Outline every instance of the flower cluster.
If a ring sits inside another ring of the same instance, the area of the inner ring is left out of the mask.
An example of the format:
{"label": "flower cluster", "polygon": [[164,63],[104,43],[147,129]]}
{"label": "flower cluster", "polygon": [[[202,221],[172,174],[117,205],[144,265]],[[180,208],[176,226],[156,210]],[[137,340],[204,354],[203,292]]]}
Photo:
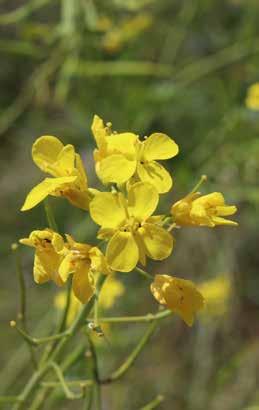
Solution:
{"label": "flower cluster", "polygon": [[[154,133],[142,139],[136,134],[131,132],[113,132],[111,123],[105,124],[100,117],[94,116],[92,130],[96,145],[93,156],[95,163],[96,174],[105,187],[105,191],[89,188],[86,174],[81,158],[72,145],[64,145],[58,138],[51,136],[44,136],[37,139],[32,148],[32,157],[37,166],[43,171],[51,175],[34,187],[28,195],[21,211],[29,210],[45,199],[48,195],[64,197],[73,205],[88,212],[95,223],[100,226],[97,236],[101,244],[106,244],[104,253],[98,246],[77,242],[69,235],[62,236],[51,229],[35,230],[26,238],[19,241],[24,244],[35,248],[34,271],[35,282],[40,284],[52,279],[58,286],[62,286],[72,274],[72,287],[75,297],[82,303],[87,303],[96,291],[96,283],[99,275],[111,275],[115,272],[130,272],[138,268],[138,263],[145,267],[149,259],[161,261],[171,256],[174,243],[172,232],[173,227],[196,226],[206,226],[212,228],[218,225],[238,225],[225,217],[236,213],[236,207],[226,205],[222,194],[217,191],[204,196],[196,189],[172,205],[165,215],[155,214],[161,194],[167,193],[172,188],[173,178],[159,161],[175,157],[179,151],[177,143],[164,133]],[[188,325],[192,325],[195,315],[204,305],[203,295],[191,281],[163,274],[157,274],[150,286],[154,298],[173,312],[179,314]]]}

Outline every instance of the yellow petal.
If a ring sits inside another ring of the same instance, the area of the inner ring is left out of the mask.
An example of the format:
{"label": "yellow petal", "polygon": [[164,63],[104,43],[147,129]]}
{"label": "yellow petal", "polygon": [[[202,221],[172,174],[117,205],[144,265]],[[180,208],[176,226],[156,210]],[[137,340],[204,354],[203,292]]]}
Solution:
{"label": "yellow petal", "polygon": [[54,231],[51,243],[54,249],[57,253],[60,253],[64,248],[64,241],[61,235],[55,232]]}
{"label": "yellow petal", "polygon": [[158,204],[159,200],[159,196],[157,191],[154,186],[148,183],[138,182],[131,186],[130,187],[128,193],[128,206],[130,215],[132,215],[140,221],[144,221],[145,220],[152,215],[156,208]]}
{"label": "yellow petal", "polygon": [[193,223],[199,225],[203,225],[212,227],[214,226],[214,222],[213,224],[212,219],[207,212],[204,206],[194,201],[193,205],[192,205],[190,213],[190,217]]}
{"label": "yellow petal", "polygon": [[200,196],[199,198],[195,199],[195,204],[198,204],[202,206],[207,207],[224,206],[225,204],[224,198],[221,192],[214,192],[209,194]]}
{"label": "yellow petal", "polygon": [[94,115],[94,116],[91,128],[92,131],[98,148],[101,148],[105,143],[106,137],[109,135],[107,127],[105,126],[103,121],[98,115]]}
{"label": "yellow petal", "polygon": [[139,253],[139,259],[140,263],[144,266],[146,266],[146,251],[145,246],[142,240],[142,238],[138,231],[137,231],[134,237],[138,247]]}
{"label": "yellow petal", "polygon": [[166,275],[156,275],[154,281],[151,285],[151,291],[153,295],[159,303],[166,305],[173,312],[179,314],[184,321],[187,325],[192,326],[194,319],[196,313],[203,308],[204,304],[204,299],[202,295],[191,281],[173,277]]}
{"label": "yellow petal", "polygon": [[212,220],[214,224],[215,225],[219,225],[234,226],[238,226],[238,223],[234,221],[226,219],[221,217],[215,216],[214,217],[213,215]]}
{"label": "yellow petal", "polygon": [[104,184],[113,183],[122,184],[129,180],[134,173],[136,169],[136,159],[128,160],[124,155],[120,154],[113,154],[103,159],[99,162],[97,162],[96,167],[96,172],[99,178]]}
{"label": "yellow petal", "polygon": [[46,281],[47,277],[55,282],[57,286],[62,286],[63,282],[59,274],[59,267],[63,257],[56,253],[54,249],[48,249],[44,250],[36,249],[34,265],[34,276],[36,283],[42,283]]}
{"label": "yellow petal", "polygon": [[59,275],[64,282],[66,282],[70,274],[72,274],[75,270],[75,262],[74,264],[75,259],[71,252],[69,254],[65,256],[59,267]]}
{"label": "yellow petal", "polygon": [[31,209],[43,200],[50,194],[51,194],[56,190],[62,189],[62,187],[66,186],[66,185],[74,182],[77,178],[76,176],[71,176],[71,177],[49,178],[44,179],[40,184],[33,188],[27,196],[24,204],[22,208],[21,207],[21,211],[25,211]]}
{"label": "yellow petal", "polygon": [[46,282],[50,280],[51,279],[48,273],[45,269],[44,265],[42,264],[41,260],[37,254],[36,252],[34,258],[34,263],[33,272],[34,280],[37,284],[41,284]]}
{"label": "yellow petal", "polygon": [[75,167],[75,150],[73,146],[74,145],[68,144],[62,149],[58,156],[57,161],[55,164],[55,167],[60,176],[66,176],[71,175]]}
{"label": "yellow petal", "polygon": [[81,188],[86,189],[88,188],[88,184],[87,177],[83,163],[81,158],[79,154],[76,154],[75,157],[75,161],[76,169],[78,170],[79,176],[79,181],[78,181],[81,187]]}
{"label": "yellow petal", "polygon": [[86,191],[82,191],[78,189],[68,189],[64,190],[64,196],[68,199],[71,204],[79,208],[84,210],[88,210],[89,208],[89,199],[88,192]]}
{"label": "yellow petal", "polygon": [[110,228],[114,228],[120,225],[124,221],[125,217],[125,211],[120,202],[120,194],[115,194],[107,192],[101,192],[94,197],[90,203],[90,214],[93,220],[100,226]]}
{"label": "yellow petal", "polygon": [[90,251],[89,250],[89,255],[91,262],[91,269],[93,272],[105,274],[109,274],[112,272],[108,265],[106,258],[100,250],[96,247],[92,247]]}
{"label": "yellow petal", "polygon": [[166,303],[169,309],[179,314],[188,326],[192,326],[194,321],[195,314],[204,307],[204,298],[195,286],[191,281],[178,278],[173,278],[172,285],[166,288],[164,293],[165,295]]}
{"label": "yellow petal", "polygon": [[232,215],[237,212],[237,207],[235,206],[231,206],[225,205],[223,206],[218,206],[216,207],[217,215],[222,216],[228,216]]}
{"label": "yellow petal", "polygon": [[76,271],[73,275],[72,284],[73,291],[75,296],[79,299],[81,303],[87,303],[89,300],[93,295],[95,290],[93,278],[89,272],[89,265],[87,265],[83,262],[81,262],[78,266],[77,270]]}
{"label": "yellow petal", "polygon": [[136,157],[136,142],[138,138],[139,137],[135,134],[127,132],[128,133],[113,134],[109,136],[106,138],[107,146],[107,151],[111,153],[121,153],[129,157],[129,159],[133,157]]}
{"label": "yellow petal", "polygon": [[145,223],[138,231],[141,236],[143,242],[145,247],[146,254],[151,258],[157,260],[162,260],[166,258],[171,254],[173,247],[173,239],[170,233],[163,228],[155,224]]}
{"label": "yellow petal", "polygon": [[54,169],[52,173],[52,168],[53,164],[57,161],[58,156],[64,146],[61,141],[57,138],[53,136],[42,136],[35,141],[32,147],[32,158],[35,163],[42,171],[50,173],[54,176],[58,176]]}
{"label": "yellow petal", "polygon": [[161,165],[154,161],[150,161],[152,162],[146,162],[142,164],[138,162],[137,171],[138,175],[141,181],[151,183],[156,188],[159,193],[163,193],[167,192],[171,189],[172,185],[172,179],[170,175],[166,169]]}
{"label": "yellow petal", "polygon": [[127,232],[118,231],[111,239],[108,244],[106,251],[107,262],[113,270],[118,271],[125,272],[129,272],[134,269],[137,264],[139,258],[139,254],[138,247],[131,233]]}
{"label": "yellow petal", "polygon": [[144,142],[144,148],[143,153],[144,157],[147,161],[158,160],[168,159],[173,157],[177,155],[179,151],[178,145],[169,137],[165,134],[161,133],[152,133]]}

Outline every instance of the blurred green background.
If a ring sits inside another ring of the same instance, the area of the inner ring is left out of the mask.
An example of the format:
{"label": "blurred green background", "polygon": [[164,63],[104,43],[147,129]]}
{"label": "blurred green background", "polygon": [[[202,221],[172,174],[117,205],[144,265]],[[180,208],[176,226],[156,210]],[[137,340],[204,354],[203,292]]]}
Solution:
{"label": "blurred green background", "polygon": [[[259,80],[259,0],[74,0],[0,0],[0,90],[0,160],[1,182],[0,245],[1,259],[0,324],[1,328],[0,379],[1,393],[16,394],[26,382],[30,372],[30,360],[25,344],[7,324],[17,316],[18,288],[13,257],[10,250],[11,244],[35,229],[45,228],[46,222],[42,204],[25,214],[19,211],[27,193],[43,177],[31,160],[31,145],[37,137],[48,134],[60,137],[64,143],[73,143],[82,155],[88,174],[90,186],[100,186],[95,176],[92,155],[94,144],[90,129],[94,113],[113,123],[114,130],[125,130],[148,136],[153,131],[164,131],[178,142],[181,154],[167,163],[174,175],[174,187],[172,192],[162,197],[161,210],[166,210],[171,203],[187,193],[195,185],[201,174],[208,174],[208,182],[203,185],[202,192],[222,191],[228,203],[238,205],[238,228],[187,228],[175,233],[176,243],[172,256],[163,263],[150,263],[149,272],[164,273],[191,279],[198,284],[223,275],[230,282],[231,292],[216,292],[212,308],[198,319],[193,328],[189,328],[177,317],[166,319],[134,366],[121,381],[103,388],[104,410],[138,409],[158,394],[163,394],[166,398],[159,408],[169,410],[259,410],[258,384],[259,376],[259,260],[258,247],[259,237],[257,215],[259,200],[259,111],[246,109],[245,100],[248,87]],[[32,278],[32,252],[28,249],[21,249],[28,293],[28,316],[30,332],[35,336],[46,335],[53,327],[58,315],[53,303],[57,290],[53,283],[37,287]],[[98,345],[100,372],[104,376],[119,365],[140,338],[145,325],[112,325],[108,332],[109,343],[103,340]],[[116,276],[125,285],[125,293],[105,315],[145,314],[157,310],[144,277],[133,274]],[[85,212],[71,207],[65,200],[55,198],[52,202],[60,231],[74,234],[77,240],[93,241],[96,229]],[[65,402],[61,392],[57,390],[34,409],[81,409],[80,402]],[[68,370],[67,378],[85,378],[87,373],[87,361],[83,354],[79,362]],[[77,348],[79,341],[69,349]]]}

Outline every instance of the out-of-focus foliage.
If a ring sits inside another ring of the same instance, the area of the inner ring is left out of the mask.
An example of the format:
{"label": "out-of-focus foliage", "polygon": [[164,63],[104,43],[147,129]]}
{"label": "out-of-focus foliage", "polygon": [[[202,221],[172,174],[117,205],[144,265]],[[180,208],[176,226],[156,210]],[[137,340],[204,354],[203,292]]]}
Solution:
{"label": "out-of-focus foliage", "polygon": [[[152,264],[153,272],[188,277],[197,283],[217,277],[223,272],[231,285],[231,297],[224,314],[196,324],[191,330],[177,319],[164,325],[129,374],[113,388],[104,387],[104,398],[107,409],[137,409],[145,404],[145,400],[161,393],[167,397],[160,408],[182,410],[249,410],[259,407],[257,387],[259,353],[257,344],[259,311],[258,240],[257,218],[259,201],[259,113],[246,106],[247,89],[259,80],[259,5],[257,0],[110,0],[44,0],[12,1],[0,0],[0,41],[1,63],[0,67],[1,209],[1,287],[0,291],[1,349],[1,390],[15,395],[26,377],[29,361],[25,347],[9,327],[7,322],[15,316],[17,285],[10,244],[34,229],[43,229],[46,225],[43,209],[40,205],[25,215],[19,212],[26,193],[42,178],[31,160],[30,148],[36,137],[46,134],[59,136],[65,143],[72,142],[80,149],[89,175],[90,187],[96,182],[91,152],[93,143],[89,128],[94,113],[113,123],[115,130],[128,130],[144,135],[157,130],[171,134],[182,149],[179,156],[166,164],[175,170],[176,181],[173,198],[164,197],[164,206],[184,196],[197,181],[201,174],[208,174],[208,181],[201,189],[203,193],[222,190],[228,203],[237,203],[239,210],[239,227],[230,231],[220,230],[215,236],[205,227],[194,235],[194,228],[177,233],[178,247],[170,259],[163,264],[163,272],[158,272],[156,263]],[[29,294],[29,325],[32,333],[44,335],[53,328],[55,320],[50,310],[57,291],[50,285],[38,288],[34,285],[31,272],[32,262],[23,251],[23,262]],[[118,363],[118,355],[123,358],[139,338],[143,330],[141,325],[135,327],[119,325],[99,345],[101,359],[101,372],[106,373]],[[94,231],[84,213],[57,199],[54,204],[56,216],[62,232],[71,231],[77,240],[91,240]],[[134,292],[135,276],[123,276],[125,294],[116,301],[111,313],[117,309],[126,314],[145,313],[152,310],[153,303],[143,280],[142,298]],[[43,409],[63,409],[63,395],[59,391],[50,395],[44,403]],[[84,355],[80,364],[72,368],[72,374],[81,377],[84,370]]]}

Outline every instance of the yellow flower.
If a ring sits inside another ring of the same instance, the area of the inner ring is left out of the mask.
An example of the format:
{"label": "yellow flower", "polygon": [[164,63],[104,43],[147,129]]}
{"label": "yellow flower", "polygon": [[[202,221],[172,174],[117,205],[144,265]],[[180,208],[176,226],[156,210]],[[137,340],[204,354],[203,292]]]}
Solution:
{"label": "yellow flower", "polygon": [[139,179],[144,182],[149,182],[155,186],[159,193],[166,193],[171,189],[172,185],[172,178],[168,171],[156,160],[163,160],[171,158],[177,155],[179,150],[178,145],[169,137],[165,134],[161,133],[152,133],[148,138],[141,142],[139,142],[138,149],[138,157],[137,168],[136,172]]}
{"label": "yellow flower", "polygon": [[154,281],[151,285],[151,291],[156,300],[161,304],[167,306],[173,313],[177,313],[184,321],[187,325],[192,326],[194,321],[194,317],[197,312],[203,308],[204,304],[204,299],[202,295],[191,281],[173,277],[166,275],[156,275]]}
{"label": "yellow flower", "polygon": [[236,206],[232,206],[226,205],[222,194],[218,192],[214,192],[203,196],[200,193],[196,192],[188,195],[174,204],[171,208],[171,213],[174,218],[176,223],[180,226],[203,226],[214,227],[218,225],[230,225],[234,226],[239,225],[235,222],[224,218],[223,217],[234,214],[237,210]]}
{"label": "yellow flower", "polygon": [[163,166],[158,163],[157,160],[163,160],[171,158],[178,154],[178,145],[170,138],[166,134],[160,133],[153,133],[143,141],[140,141],[138,135],[131,133],[113,133],[110,125],[104,126],[103,120],[95,115],[92,126],[92,129],[98,148],[94,153],[94,157],[96,164],[96,172],[98,176],[104,184],[111,183],[122,184],[130,180],[133,176],[138,179],[144,182],[148,182],[155,186],[159,193],[164,193],[169,191],[172,186],[172,179],[170,175]]}
{"label": "yellow flower", "polygon": [[96,247],[86,244],[75,242],[72,236],[66,235],[67,241],[67,247],[64,247],[62,253],[64,257],[59,268],[59,274],[63,281],[66,282],[70,274],[73,274],[72,283],[72,288],[75,295],[82,303],[86,303],[91,298],[95,291],[95,273],[109,274],[111,271],[108,266],[105,258],[101,251]]}
{"label": "yellow flower", "polygon": [[227,310],[229,301],[231,294],[231,284],[229,279],[223,275],[207,281],[202,282],[198,287],[199,290],[202,294],[206,301],[205,306],[204,313],[206,316],[215,317],[221,316],[225,314]]}
{"label": "yellow flower", "polygon": [[64,242],[62,237],[58,234],[49,229],[43,230],[38,230],[31,232],[28,238],[20,239],[20,243],[36,248],[35,253],[33,273],[35,282],[39,284],[52,280],[59,286],[60,286],[64,283],[59,274],[59,267],[63,258],[64,257],[58,253],[64,248]]}
{"label": "yellow flower", "polygon": [[98,148],[94,152],[94,158],[96,165],[96,171],[97,175],[104,184],[113,183],[123,184],[133,175],[136,169],[136,144],[138,137],[132,133],[112,133],[110,125],[105,126],[102,119],[95,115],[92,126],[92,131]]}
{"label": "yellow flower", "polygon": [[128,272],[134,269],[139,260],[144,266],[146,262],[146,256],[156,260],[162,260],[169,256],[173,247],[173,240],[171,235],[163,228],[158,223],[161,218],[151,216],[158,205],[159,197],[157,190],[150,184],[139,182],[129,187],[127,200],[122,193],[101,192],[94,197],[90,204],[90,214],[92,218],[101,228],[98,235],[99,239],[108,239],[109,241],[106,251],[107,262],[114,271]]}
{"label": "yellow flower", "polygon": [[259,111],[259,83],[255,83],[249,87],[247,92],[246,103],[246,107],[252,110]]}
{"label": "yellow flower", "polygon": [[86,174],[82,162],[81,157],[75,151],[74,147],[68,143],[65,147],[58,138],[51,136],[42,136],[35,141],[32,148],[32,156],[35,163],[41,170],[53,176],[55,178],[46,178],[34,188],[31,191],[27,196],[24,204],[21,210],[24,211],[31,209],[43,200],[49,195],[66,197],[74,206],[84,209],[88,209],[89,198],[88,197],[88,187]]}
{"label": "yellow flower", "polygon": [[[112,307],[117,299],[123,295],[125,291],[125,289],[122,283],[112,275],[109,275],[102,288],[100,294],[98,302],[98,306],[104,309],[108,309]],[[81,306],[80,302],[74,295],[72,291],[71,293],[70,300],[70,304],[67,321],[70,325],[74,319],[79,311]],[[66,292],[61,290],[56,296],[54,302],[55,306],[60,310],[64,309],[66,302]]]}

